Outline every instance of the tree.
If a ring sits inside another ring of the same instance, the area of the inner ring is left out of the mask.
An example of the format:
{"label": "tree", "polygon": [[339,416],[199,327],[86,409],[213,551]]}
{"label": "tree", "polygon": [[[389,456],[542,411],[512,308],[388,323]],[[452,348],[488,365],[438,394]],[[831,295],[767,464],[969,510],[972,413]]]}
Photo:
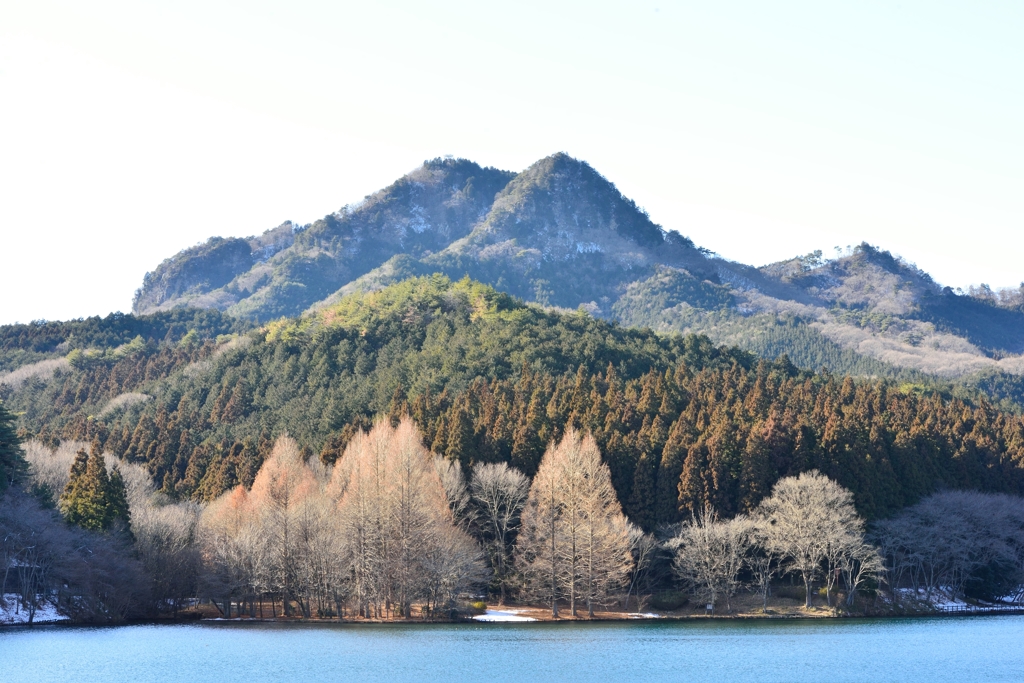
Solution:
{"label": "tree", "polygon": [[16,488],[0,499],[0,595],[13,592],[8,582],[12,574],[17,576],[19,601],[31,620],[36,610],[45,602],[51,603],[62,613],[79,622],[114,623],[129,617],[137,618],[151,614],[146,610],[149,594],[147,578],[137,560],[121,540],[106,534],[95,533],[64,523],[55,511],[43,508],[37,498]]}
{"label": "tree", "polygon": [[224,494],[206,507],[201,516],[201,530],[205,570],[203,590],[205,594],[221,599],[223,606],[221,610],[225,617],[230,617],[233,598],[240,595],[248,589],[255,593],[262,593],[264,572],[260,571],[263,564],[265,542],[258,528],[256,517],[247,492],[241,485]]}
{"label": "tree", "polygon": [[[863,521],[856,515],[852,493],[816,470],[780,480],[759,507],[760,513],[764,518],[762,542],[765,549],[787,558],[790,569],[801,574],[806,593],[805,607],[810,608],[812,604],[812,584],[827,558],[832,558],[829,570],[837,570],[836,563],[853,538],[863,538]],[[829,588],[834,578],[829,578]]]}
{"label": "tree", "polygon": [[329,489],[337,499],[338,518],[344,543],[344,561],[353,579],[353,589],[359,612],[366,616],[384,616],[394,606],[401,617],[411,618],[413,601],[425,598],[424,614],[453,609],[455,595],[481,579],[482,558],[476,545],[464,530],[456,526],[446,490],[433,458],[423,445],[420,433],[410,419],[404,417],[394,429],[388,420],[378,421],[369,432],[361,432],[353,437],[335,468]]}
{"label": "tree", "polygon": [[468,526],[472,520],[473,511],[470,505],[471,500],[463,475],[461,466],[458,460],[450,460],[442,456],[434,456],[434,463],[435,469],[441,481],[449,507],[456,524],[464,528]]}
{"label": "tree", "polygon": [[883,573],[884,565],[878,548],[866,542],[862,538],[858,540],[854,537],[850,539],[850,544],[839,558],[838,567],[841,573],[847,593],[846,598],[846,606],[852,606],[858,589],[869,578],[879,577]]}
{"label": "tree", "polygon": [[512,566],[511,561],[512,542],[519,527],[520,515],[530,490],[530,480],[522,473],[504,463],[481,463],[474,467],[470,486],[473,498],[479,509],[479,523],[485,539],[495,582],[499,592],[499,605],[504,604],[511,581]]}
{"label": "tree", "polygon": [[1018,497],[969,491],[945,491],[930,496],[893,518],[875,524],[874,535],[883,550],[888,582],[898,600],[902,589],[911,587],[916,597],[923,591],[924,601],[930,601],[934,593],[941,591],[955,598],[965,595],[987,600],[995,600],[1007,595],[1018,595],[1024,588],[1024,501]]}
{"label": "tree", "polygon": [[126,486],[119,467],[114,465],[109,475],[107,494],[107,514],[110,525],[120,522],[129,534],[131,533],[131,517]]}
{"label": "tree", "polygon": [[79,450],[71,467],[67,484],[59,500],[60,511],[69,523],[94,531],[106,531],[114,527],[120,527],[130,535],[130,515],[125,484],[119,471],[115,466],[112,476],[108,474],[104,457],[98,443],[94,441],[89,454],[83,449]]}
{"label": "tree", "polygon": [[529,592],[550,601],[554,618],[558,616],[558,599],[567,598],[572,616],[577,616],[577,602],[585,599],[590,614],[612,589],[621,586],[628,576],[632,563],[629,525],[616,498],[609,469],[601,460],[599,451],[592,436],[581,437],[576,430],[569,428],[557,446],[552,442],[542,459],[529,493],[517,547],[517,561],[527,579]]}
{"label": "tree", "polygon": [[756,591],[762,602],[762,612],[767,612],[767,604],[771,589],[771,582],[780,568],[779,563],[778,549],[774,543],[770,543],[771,535],[770,522],[759,514],[755,514],[750,520],[751,524],[750,528],[752,548],[747,560],[747,565],[753,578]]}
{"label": "tree", "polygon": [[[595,604],[600,604],[614,590],[624,585],[634,565],[633,549],[634,527],[628,522],[616,497],[608,466],[602,463],[595,442],[590,450],[581,446],[578,452],[579,485],[577,489],[579,500],[581,548],[582,552],[582,595],[586,603],[589,618],[593,618]],[[575,617],[575,600],[570,600]]]}
{"label": "tree", "polygon": [[270,457],[262,466],[255,479],[250,496],[250,501],[258,515],[257,519],[268,549],[273,588],[281,593],[285,617],[290,614],[291,602],[296,596],[294,591],[298,557],[297,548],[300,538],[297,534],[297,520],[300,504],[316,491],[316,483],[312,474],[301,459],[297,442],[284,435],[277,440]]}
{"label": "tree", "polygon": [[2,495],[10,485],[20,480],[27,473],[27,467],[21,447],[21,441],[16,432],[14,425],[15,417],[0,401],[0,495]]}
{"label": "tree", "polygon": [[715,511],[708,507],[682,526],[678,535],[668,542],[668,547],[674,554],[673,566],[677,575],[714,609],[720,597],[725,597],[727,605],[727,611],[731,612],[731,599],[740,585],[738,578],[750,545],[750,523],[746,517],[740,516],[728,521],[720,521]]}
{"label": "tree", "polygon": [[[628,609],[629,597],[635,593],[638,612],[643,609],[646,597],[650,594],[649,588],[651,569],[655,555],[661,544],[653,534],[645,533],[638,527],[630,524],[630,535],[633,558],[633,567],[627,592],[623,602],[623,608]],[[647,592],[642,590],[641,586],[648,588]]]}

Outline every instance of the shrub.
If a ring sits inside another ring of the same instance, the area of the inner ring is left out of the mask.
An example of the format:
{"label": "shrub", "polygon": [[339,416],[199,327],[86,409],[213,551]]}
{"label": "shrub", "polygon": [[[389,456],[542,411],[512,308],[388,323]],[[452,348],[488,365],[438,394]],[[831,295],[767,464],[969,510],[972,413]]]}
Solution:
{"label": "shrub", "polygon": [[650,603],[652,608],[660,610],[676,610],[685,606],[688,602],[688,597],[683,593],[679,591],[663,591],[653,595]]}
{"label": "shrub", "polygon": [[797,600],[801,602],[804,602],[806,595],[804,586],[777,586],[772,588],[772,596],[780,598]]}

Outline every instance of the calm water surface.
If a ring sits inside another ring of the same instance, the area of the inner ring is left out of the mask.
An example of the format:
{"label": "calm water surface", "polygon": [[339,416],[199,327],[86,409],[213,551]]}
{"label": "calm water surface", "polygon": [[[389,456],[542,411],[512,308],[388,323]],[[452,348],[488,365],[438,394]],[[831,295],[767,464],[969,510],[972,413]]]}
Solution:
{"label": "calm water surface", "polygon": [[488,683],[536,681],[638,681],[853,681],[926,681],[930,683],[977,681],[1024,681],[1024,616],[943,619],[716,622],[658,623],[425,625],[421,626],[225,624],[134,626],[112,628],[52,627],[0,629],[0,681],[86,682],[105,681],[190,683],[308,679],[363,682],[484,681]]}

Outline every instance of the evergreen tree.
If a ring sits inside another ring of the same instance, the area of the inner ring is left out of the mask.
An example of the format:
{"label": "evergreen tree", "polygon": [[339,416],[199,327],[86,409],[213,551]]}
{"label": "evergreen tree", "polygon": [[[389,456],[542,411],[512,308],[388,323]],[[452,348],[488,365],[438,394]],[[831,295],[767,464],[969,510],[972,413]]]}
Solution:
{"label": "evergreen tree", "polygon": [[631,520],[645,529],[655,528],[656,524],[657,484],[657,464],[647,452],[643,452],[637,462],[633,480],[633,488],[628,510],[627,511]]}
{"label": "evergreen tree", "polygon": [[68,481],[60,497],[58,504],[60,510],[65,519],[72,524],[80,525],[85,516],[84,503],[86,498],[85,477],[89,461],[89,454],[83,449],[79,449],[70,469]]}
{"label": "evergreen tree", "polygon": [[109,522],[108,528],[120,525],[127,534],[131,535],[131,519],[126,487],[119,469],[115,464],[110,474],[107,495],[107,518]]}
{"label": "evergreen tree", "polygon": [[27,467],[20,445],[20,439],[17,434],[14,425],[14,415],[0,402],[0,495],[11,485],[16,482],[25,474]]}
{"label": "evergreen tree", "polygon": [[115,467],[111,476],[107,474],[104,458],[98,443],[94,442],[90,453],[80,449],[70,469],[68,482],[59,500],[59,509],[67,522],[92,531],[106,531],[118,525],[130,533],[130,516],[126,488],[120,471]]}

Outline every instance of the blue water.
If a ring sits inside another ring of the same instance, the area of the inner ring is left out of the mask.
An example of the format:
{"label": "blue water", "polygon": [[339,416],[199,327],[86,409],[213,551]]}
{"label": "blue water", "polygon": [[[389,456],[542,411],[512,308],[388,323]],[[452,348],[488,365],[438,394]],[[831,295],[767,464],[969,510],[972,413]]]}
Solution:
{"label": "blue water", "polygon": [[216,624],[136,626],[97,628],[55,626],[0,629],[0,682],[167,682],[178,683],[314,680],[404,683],[429,681],[544,682],[748,681],[825,682],[924,681],[931,683],[982,681],[1024,681],[1024,616],[885,620],[657,622],[585,624],[373,625]]}

